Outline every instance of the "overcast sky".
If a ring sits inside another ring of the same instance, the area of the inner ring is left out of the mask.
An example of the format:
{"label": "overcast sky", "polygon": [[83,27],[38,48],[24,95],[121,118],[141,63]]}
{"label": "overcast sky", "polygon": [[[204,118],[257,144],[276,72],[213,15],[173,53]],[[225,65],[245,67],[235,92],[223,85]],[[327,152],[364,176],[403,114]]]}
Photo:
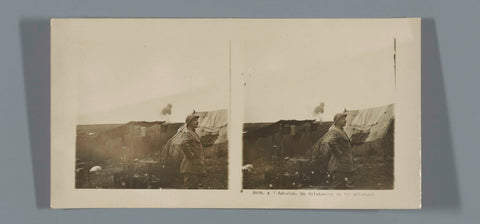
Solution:
{"label": "overcast sky", "polygon": [[324,114],[320,115],[322,120],[332,120],[335,113],[342,112],[345,108],[349,110],[366,108],[390,104],[394,102],[393,36],[389,32],[383,33],[361,32],[361,30],[338,27],[336,30],[327,30],[317,36],[306,36],[298,39],[280,38],[273,38],[269,40],[244,41],[245,87],[245,122],[276,121],[280,119],[313,119],[319,117],[314,115],[313,111],[321,102],[325,103]]}
{"label": "overcast sky", "polygon": [[[393,23],[383,20],[373,23],[368,20],[324,20],[320,22],[312,20],[291,21],[281,20],[236,20],[236,24],[227,20],[186,20],[172,23],[149,20],[107,20],[93,23],[78,23],[67,27],[65,40],[71,42],[64,51],[65,57],[74,58],[66,71],[76,73],[78,78],[78,124],[122,123],[134,120],[152,121],[169,119],[174,122],[182,122],[194,109],[198,111],[229,109],[230,85],[229,40],[232,46],[232,61],[237,66],[231,76],[242,76],[243,92],[231,94],[245,94],[244,122],[268,122],[283,119],[315,119],[314,110],[321,102],[326,103],[322,120],[332,120],[334,114],[347,109],[361,109],[394,103],[393,37],[400,31],[405,38],[397,42],[408,42],[409,24],[401,22]],[[167,118],[161,115],[162,109],[169,103],[173,105],[171,116]],[[181,27],[185,24],[191,24],[185,29]]]}
{"label": "overcast sky", "polygon": [[[122,123],[134,120],[147,121],[163,120],[168,119],[172,121],[184,121],[185,117],[194,110],[201,111],[210,110],[227,109],[229,104],[229,57],[228,41],[221,42],[215,41],[178,41],[174,43],[161,41],[141,41],[135,40],[129,41],[112,39],[107,41],[98,40],[89,42],[86,46],[83,71],[79,77],[79,123]],[[172,115],[168,118],[160,114],[162,110],[168,103],[172,104]]]}

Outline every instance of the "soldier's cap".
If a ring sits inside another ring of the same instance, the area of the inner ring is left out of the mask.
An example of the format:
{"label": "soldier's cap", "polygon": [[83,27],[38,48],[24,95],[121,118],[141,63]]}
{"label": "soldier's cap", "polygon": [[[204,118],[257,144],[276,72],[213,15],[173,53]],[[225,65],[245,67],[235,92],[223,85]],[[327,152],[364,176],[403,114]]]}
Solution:
{"label": "soldier's cap", "polygon": [[334,115],[334,124],[337,123],[337,122],[340,118],[348,116],[347,115],[347,113],[338,113]]}
{"label": "soldier's cap", "polygon": [[198,119],[199,117],[200,116],[193,114],[191,114],[187,116],[185,122],[186,126],[187,125],[192,121],[195,119]]}

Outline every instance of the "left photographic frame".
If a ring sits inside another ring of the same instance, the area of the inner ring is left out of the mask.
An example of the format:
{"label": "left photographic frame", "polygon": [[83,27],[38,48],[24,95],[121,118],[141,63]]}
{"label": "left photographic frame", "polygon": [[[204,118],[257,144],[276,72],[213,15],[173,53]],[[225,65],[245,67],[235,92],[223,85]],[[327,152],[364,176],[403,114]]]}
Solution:
{"label": "left photographic frame", "polygon": [[75,116],[75,148],[74,161],[71,165],[71,172],[75,172],[75,189],[228,189],[228,164],[229,42],[208,38],[194,38],[176,33],[159,32],[161,27],[156,30],[148,29],[156,26],[138,26],[133,29],[123,29],[114,22],[110,24],[108,20],[83,27],[81,22],[63,28],[61,19],[52,26],[53,45],[62,45],[53,55],[63,54],[65,56],[53,57],[52,63],[62,65],[61,74],[52,78],[57,81],[64,78],[71,81],[74,90],[70,99],[76,102],[72,112]]}

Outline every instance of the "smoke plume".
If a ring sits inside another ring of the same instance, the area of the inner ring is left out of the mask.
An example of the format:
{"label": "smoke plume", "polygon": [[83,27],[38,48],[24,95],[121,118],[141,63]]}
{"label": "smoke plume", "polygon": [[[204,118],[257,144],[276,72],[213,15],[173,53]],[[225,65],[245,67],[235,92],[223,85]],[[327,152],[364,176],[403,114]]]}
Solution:
{"label": "smoke plume", "polygon": [[168,104],[165,108],[162,109],[161,114],[165,116],[166,115],[171,115],[172,104]]}
{"label": "smoke plume", "polygon": [[322,101],[316,108],[315,106],[314,113],[316,115],[325,113],[324,112],[324,107],[325,105]]}
{"label": "smoke plume", "polygon": [[325,103],[321,102],[316,108],[315,106],[313,113],[316,120],[322,122],[323,118],[322,118],[324,111]]}

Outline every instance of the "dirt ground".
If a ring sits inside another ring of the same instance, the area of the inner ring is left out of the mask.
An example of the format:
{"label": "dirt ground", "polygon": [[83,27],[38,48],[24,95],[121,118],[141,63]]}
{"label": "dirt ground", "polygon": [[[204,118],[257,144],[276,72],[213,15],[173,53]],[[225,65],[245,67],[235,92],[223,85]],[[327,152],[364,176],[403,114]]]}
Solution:
{"label": "dirt ground", "polygon": [[[394,180],[393,173],[393,157],[385,158],[382,156],[370,155],[372,156],[354,156],[354,170],[352,178],[353,185],[353,189],[371,190],[386,189],[393,189],[393,184]],[[263,158],[259,158],[251,163],[254,168],[249,172],[244,172],[243,179],[243,189],[268,189],[272,188],[279,189],[291,189],[292,187],[284,184],[281,186],[273,186],[265,181],[266,174],[273,169],[273,164],[269,161]],[[297,189],[326,189],[329,187],[325,184],[313,185],[307,182],[304,184],[297,184]],[[308,171],[300,171],[307,175],[309,175]]]}
{"label": "dirt ground", "polygon": [[354,158],[354,169],[353,182],[356,190],[357,189],[373,190],[380,189],[393,189],[394,176],[393,163],[393,158],[389,157],[385,158],[382,156],[359,156]]}
{"label": "dirt ground", "polygon": [[[179,189],[183,188],[183,178],[181,174],[175,174],[167,177],[162,171],[160,163],[160,159],[151,157],[137,158],[123,163],[112,160],[106,160],[99,163],[95,163],[91,161],[83,162],[85,168],[76,172],[76,188],[102,188],[125,189],[155,189],[164,188]],[[202,178],[201,189],[227,189],[228,185],[228,154],[218,153],[216,154],[207,154],[205,163],[206,163],[207,176]],[[94,166],[101,166],[102,170],[95,172],[88,172]]]}

